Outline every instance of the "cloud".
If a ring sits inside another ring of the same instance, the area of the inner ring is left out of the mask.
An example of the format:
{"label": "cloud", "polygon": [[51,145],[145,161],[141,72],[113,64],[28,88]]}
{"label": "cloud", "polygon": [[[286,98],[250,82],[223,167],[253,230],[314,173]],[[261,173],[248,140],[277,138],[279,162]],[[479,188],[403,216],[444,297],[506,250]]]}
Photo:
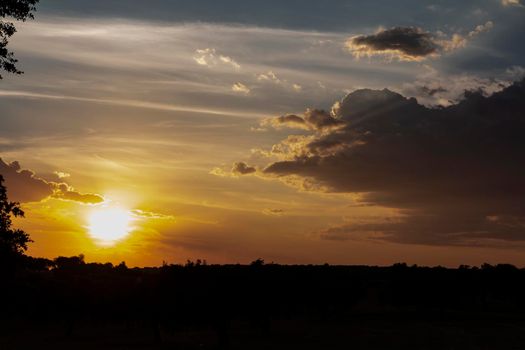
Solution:
{"label": "cloud", "polygon": [[85,204],[96,204],[104,202],[104,198],[97,194],[85,194],[75,191],[75,189],[66,183],[60,183],[48,181],[38,177],[30,170],[22,169],[19,162],[15,161],[10,163],[5,163],[0,157],[0,173],[4,178],[10,199],[21,202],[35,202],[43,200],[47,198],[52,198],[77,202]]}
{"label": "cloud", "polygon": [[215,167],[208,173],[211,175],[222,177],[227,177],[231,176],[231,173],[219,167]]}
{"label": "cloud", "polygon": [[250,166],[243,162],[235,162],[233,166],[232,171],[231,169],[232,174],[241,175],[246,175],[255,173],[257,171],[255,167]]}
{"label": "cloud", "polygon": [[261,130],[269,126],[276,129],[280,129],[284,127],[295,129],[303,129],[307,130],[311,128],[309,126],[306,122],[305,119],[301,117],[294,114],[283,115],[283,116],[268,118],[263,119],[260,124]]}
{"label": "cloud", "polygon": [[431,57],[436,57],[446,52],[452,51],[466,46],[467,42],[481,33],[489,31],[493,28],[493,22],[489,21],[482,25],[479,25],[465,36],[460,34],[453,34],[449,39],[443,32],[431,33],[416,27],[395,27],[388,29],[380,29],[374,34],[352,36],[345,45],[355,58],[378,56],[385,56],[395,58],[402,61],[421,61]]}
{"label": "cloud", "polygon": [[0,157],[0,173],[4,178],[8,193],[9,198],[15,201],[24,202],[28,202],[39,201],[54,194],[54,187],[44,180],[35,176],[34,172],[27,170],[21,168],[19,162],[15,161],[8,163],[4,162]]}
{"label": "cloud", "polygon": [[61,179],[64,178],[69,178],[71,175],[68,173],[59,171],[55,171],[54,173],[57,177]]}
{"label": "cloud", "polygon": [[480,25],[478,25],[473,31],[469,32],[468,36],[472,38],[482,33],[488,32],[489,31],[493,29],[494,25],[492,21],[488,21],[484,24]]}
{"label": "cloud", "polygon": [[146,219],[167,220],[173,220],[176,218],[175,217],[171,215],[167,215],[159,213],[137,209],[131,211],[132,215],[137,218],[142,219]]}
{"label": "cloud", "polygon": [[335,118],[329,113],[323,110],[313,109],[307,109],[302,116],[291,114],[281,116],[272,118],[266,118],[260,123],[260,127],[264,128],[269,126],[276,129],[280,129],[284,127],[294,129],[317,130],[324,130],[338,127],[344,124],[344,122]]}
{"label": "cloud", "polygon": [[440,86],[432,88],[427,86],[421,86],[421,92],[429,96],[435,96],[436,94],[445,93],[449,91],[445,88]]}
{"label": "cloud", "polygon": [[508,7],[506,6],[511,6],[524,7],[520,0],[501,0],[502,5]]}
{"label": "cloud", "polygon": [[266,73],[264,73],[257,75],[257,80],[262,81],[268,81],[272,82],[276,84],[281,84],[283,81],[279,78],[277,76],[273,71],[269,71]]}
{"label": "cloud", "polygon": [[262,82],[266,82],[281,86],[292,90],[296,92],[300,92],[302,91],[302,87],[300,84],[287,82],[289,81],[288,80],[280,78],[272,71],[268,71],[267,73],[263,73],[259,74],[256,75],[258,81]]}
{"label": "cloud", "polygon": [[106,200],[103,197],[97,194],[86,194],[78,192],[72,187],[65,183],[55,183],[51,182],[49,183],[53,188],[53,193],[50,197],[57,199],[82,203],[85,204],[97,204],[102,203]]}
{"label": "cloud", "polygon": [[281,154],[281,160],[269,164],[260,175],[280,179],[290,185],[309,190],[359,194],[359,203],[396,209],[400,213],[396,220],[347,224],[324,234],[325,238],[337,232],[338,239],[360,234],[385,240],[408,243],[473,245],[491,244],[495,241],[524,241],[525,209],[522,204],[525,188],[522,180],[525,175],[525,140],[522,136],[525,132],[525,80],[487,97],[481,91],[467,92],[461,103],[436,109],[428,108],[419,104],[415,99],[405,97],[389,90],[357,90],[345,97],[333,110],[333,117],[344,125],[311,135],[291,136],[272,147],[271,154]]}
{"label": "cloud", "polygon": [[271,216],[280,216],[284,215],[285,211],[282,209],[275,209],[267,208],[263,210],[263,214]]}
{"label": "cloud", "polygon": [[521,66],[512,66],[506,70],[506,74],[510,77],[516,79],[521,79],[525,78],[525,68]]}
{"label": "cloud", "polygon": [[440,45],[443,50],[448,52],[456,50],[462,48],[466,47],[469,40],[474,38],[480,34],[490,31],[494,26],[493,21],[487,21],[485,24],[479,25],[473,30],[471,31],[465,36],[458,34],[453,34],[451,39],[441,39],[437,41]]}
{"label": "cloud", "polygon": [[235,178],[244,175],[250,175],[256,173],[257,169],[254,167],[250,166],[244,162],[236,162],[232,165],[231,169],[227,169],[219,167],[213,168],[209,173],[209,174],[221,177],[231,177]]}
{"label": "cloud", "polygon": [[232,91],[242,93],[248,95],[251,91],[251,89],[243,83],[237,82],[232,85]]}
{"label": "cloud", "polygon": [[402,60],[420,60],[430,55],[436,55],[439,50],[439,46],[435,41],[431,33],[426,32],[419,28],[411,27],[396,27],[389,29],[381,30],[374,34],[370,35],[360,35],[352,37],[347,41],[346,46],[352,53],[356,57],[371,56],[379,54],[396,56]]}
{"label": "cloud", "polygon": [[237,69],[240,69],[241,67],[236,61],[231,58],[232,57],[220,55],[219,58],[219,59],[222,63],[231,65],[232,66]]}
{"label": "cloud", "polygon": [[506,70],[505,76],[500,79],[490,78],[484,78],[467,74],[451,75],[443,75],[432,69],[418,77],[414,82],[403,84],[400,90],[406,95],[416,97],[419,102],[427,106],[449,106],[458,102],[464,97],[464,91],[470,91],[479,90],[489,95],[499,91],[511,85],[515,81],[521,80],[524,75],[520,73],[519,67],[513,67]]}
{"label": "cloud", "polygon": [[196,49],[193,59],[200,65],[211,67],[216,66],[220,64],[228,66],[238,70],[242,67],[232,58],[228,56],[222,55],[217,53],[216,49],[212,48],[206,48],[204,49]]}
{"label": "cloud", "polygon": [[51,100],[62,101],[73,101],[93,103],[104,105],[109,105],[156,110],[163,111],[168,111],[194,113],[201,113],[224,116],[259,117],[265,116],[261,113],[255,113],[248,111],[226,110],[215,108],[186,106],[174,104],[150,102],[141,100],[104,99],[80,97],[78,96],[58,95],[44,94],[27,91],[15,91],[1,90],[0,88],[0,98],[14,98]]}

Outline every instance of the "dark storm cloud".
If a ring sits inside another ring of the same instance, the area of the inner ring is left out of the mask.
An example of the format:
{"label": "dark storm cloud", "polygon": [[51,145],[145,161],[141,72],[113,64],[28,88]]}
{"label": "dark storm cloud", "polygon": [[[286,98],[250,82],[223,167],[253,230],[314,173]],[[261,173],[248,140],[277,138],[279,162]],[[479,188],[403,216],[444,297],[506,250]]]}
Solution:
{"label": "dark storm cloud", "polygon": [[522,202],[525,195],[525,103],[525,80],[488,97],[479,92],[466,93],[463,101],[447,108],[430,109],[389,90],[356,90],[334,107],[334,114],[345,126],[307,138],[288,139],[283,142],[296,144],[288,147],[273,146],[279,150],[290,150],[283,160],[271,164],[262,172],[266,175],[294,180],[286,182],[297,184],[298,179],[317,183],[319,188],[334,192],[361,193],[363,203],[400,209],[403,215],[395,222],[346,225],[325,233],[323,237],[338,238],[350,237],[357,231],[379,233],[382,239],[403,242],[435,244],[471,244],[492,239],[525,241],[525,207]]}
{"label": "dark storm cloud", "polygon": [[432,34],[426,32],[419,28],[411,27],[395,27],[390,29],[384,30],[372,35],[364,35],[352,37],[347,44],[352,51],[357,54],[368,54],[376,52],[395,52],[407,59],[412,59],[416,60],[436,53],[440,50],[440,46],[435,40]]}
{"label": "dark storm cloud", "polygon": [[0,157],[0,173],[4,178],[10,200],[22,202],[34,202],[43,200],[47,198],[53,198],[77,202],[85,204],[94,204],[101,203],[105,200],[102,196],[95,194],[83,194],[74,190],[72,187],[65,183],[52,182],[38,177],[33,171],[21,168],[20,164],[16,161],[9,163],[4,162]]}
{"label": "dark storm cloud", "polygon": [[360,35],[350,38],[346,43],[346,48],[356,57],[368,57],[378,55],[384,55],[396,58],[403,61],[420,61],[429,57],[438,56],[444,53],[453,51],[465,47],[469,41],[481,34],[491,31],[495,25],[492,21],[486,21],[484,24],[476,25],[474,29],[465,34],[455,33],[448,37],[440,31],[434,34],[417,27],[396,27],[389,29],[382,29],[371,35]]}

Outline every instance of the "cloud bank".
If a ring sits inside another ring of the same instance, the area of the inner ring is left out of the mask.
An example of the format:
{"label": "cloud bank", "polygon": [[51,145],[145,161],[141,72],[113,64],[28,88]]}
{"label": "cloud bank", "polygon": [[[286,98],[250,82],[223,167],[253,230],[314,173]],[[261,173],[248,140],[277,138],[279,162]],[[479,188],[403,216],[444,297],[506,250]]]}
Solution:
{"label": "cloud bank", "polygon": [[[332,121],[314,125],[338,124],[337,128],[316,127],[312,135],[291,135],[266,153],[280,160],[269,164],[262,172],[262,176],[278,178],[289,184],[310,190],[359,194],[361,204],[397,208],[401,215],[389,221],[351,223],[329,229],[321,236],[332,239],[347,239],[373,233],[373,237],[391,241],[409,243],[470,245],[491,244],[495,241],[525,241],[525,209],[523,205],[525,166],[525,81],[520,81],[488,97],[479,91],[467,92],[460,103],[447,107],[432,109],[421,105],[413,98],[409,99],[389,90],[357,90],[335,105],[331,114],[323,113],[324,118]],[[307,118],[289,116],[274,119],[275,126],[285,123],[303,129]]]}

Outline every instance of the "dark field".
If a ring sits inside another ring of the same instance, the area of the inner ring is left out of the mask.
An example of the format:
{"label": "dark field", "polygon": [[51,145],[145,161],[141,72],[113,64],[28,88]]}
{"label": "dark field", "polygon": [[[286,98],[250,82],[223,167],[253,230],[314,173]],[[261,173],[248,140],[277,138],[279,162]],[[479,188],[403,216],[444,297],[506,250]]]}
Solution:
{"label": "dark field", "polygon": [[388,267],[334,266],[296,266],[266,265],[258,261],[249,266],[235,265],[219,266],[190,263],[185,266],[172,265],[159,268],[129,269],[123,265],[115,267],[109,264],[87,264],[78,258],[60,258],[52,262],[34,262],[30,268],[20,269],[4,279],[6,283],[2,288],[2,317],[0,349],[525,349],[525,322],[524,313],[525,271],[509,265],[485,265],[480,268],[461,267],[457,269],[410,267],[400,264]]}
{"label": "dark field", "polygon": [[[336,321],[332,320],[295,320],[271,321],[270,330],[264,332],[249,324],[232,323],[229,329],[230,344],[221,348],[238,349],[522,349],[525,342],[525,321],[492,316],[476,319],[459,318],[455,315],[443,315],[444,321],[438,318],[389,314],[378,314],[374,315],[355,315],[355,320]],[[127,329],[121,324],[80,324],[73,335],[66,337],[62,326],[31,325],[28,329],[24,324],[17,324],[9,335],[2,336],[2,349],[220,349],[218,333],[213,329],[192,329],[180,330],[162,329],[160,333],[162,340],[157,341],[152,330],[142,327]]]}

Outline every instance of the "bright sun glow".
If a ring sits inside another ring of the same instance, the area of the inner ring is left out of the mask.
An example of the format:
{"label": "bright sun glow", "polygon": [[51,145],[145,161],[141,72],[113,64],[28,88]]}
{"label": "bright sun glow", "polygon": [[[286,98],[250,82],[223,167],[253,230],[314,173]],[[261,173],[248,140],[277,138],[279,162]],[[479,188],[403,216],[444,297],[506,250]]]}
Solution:
{"label": "bright sun glow", "polygon": [[114,208],[102,207],[93,210],[89,217],[89,223],[88,230],[91,237],[95,239],[98,244],[105,246],[109,246],[113,245],[118,241],[126,237],[132,229],[131,224],[133,220],[132,214],[128,211],[121,208]]}

